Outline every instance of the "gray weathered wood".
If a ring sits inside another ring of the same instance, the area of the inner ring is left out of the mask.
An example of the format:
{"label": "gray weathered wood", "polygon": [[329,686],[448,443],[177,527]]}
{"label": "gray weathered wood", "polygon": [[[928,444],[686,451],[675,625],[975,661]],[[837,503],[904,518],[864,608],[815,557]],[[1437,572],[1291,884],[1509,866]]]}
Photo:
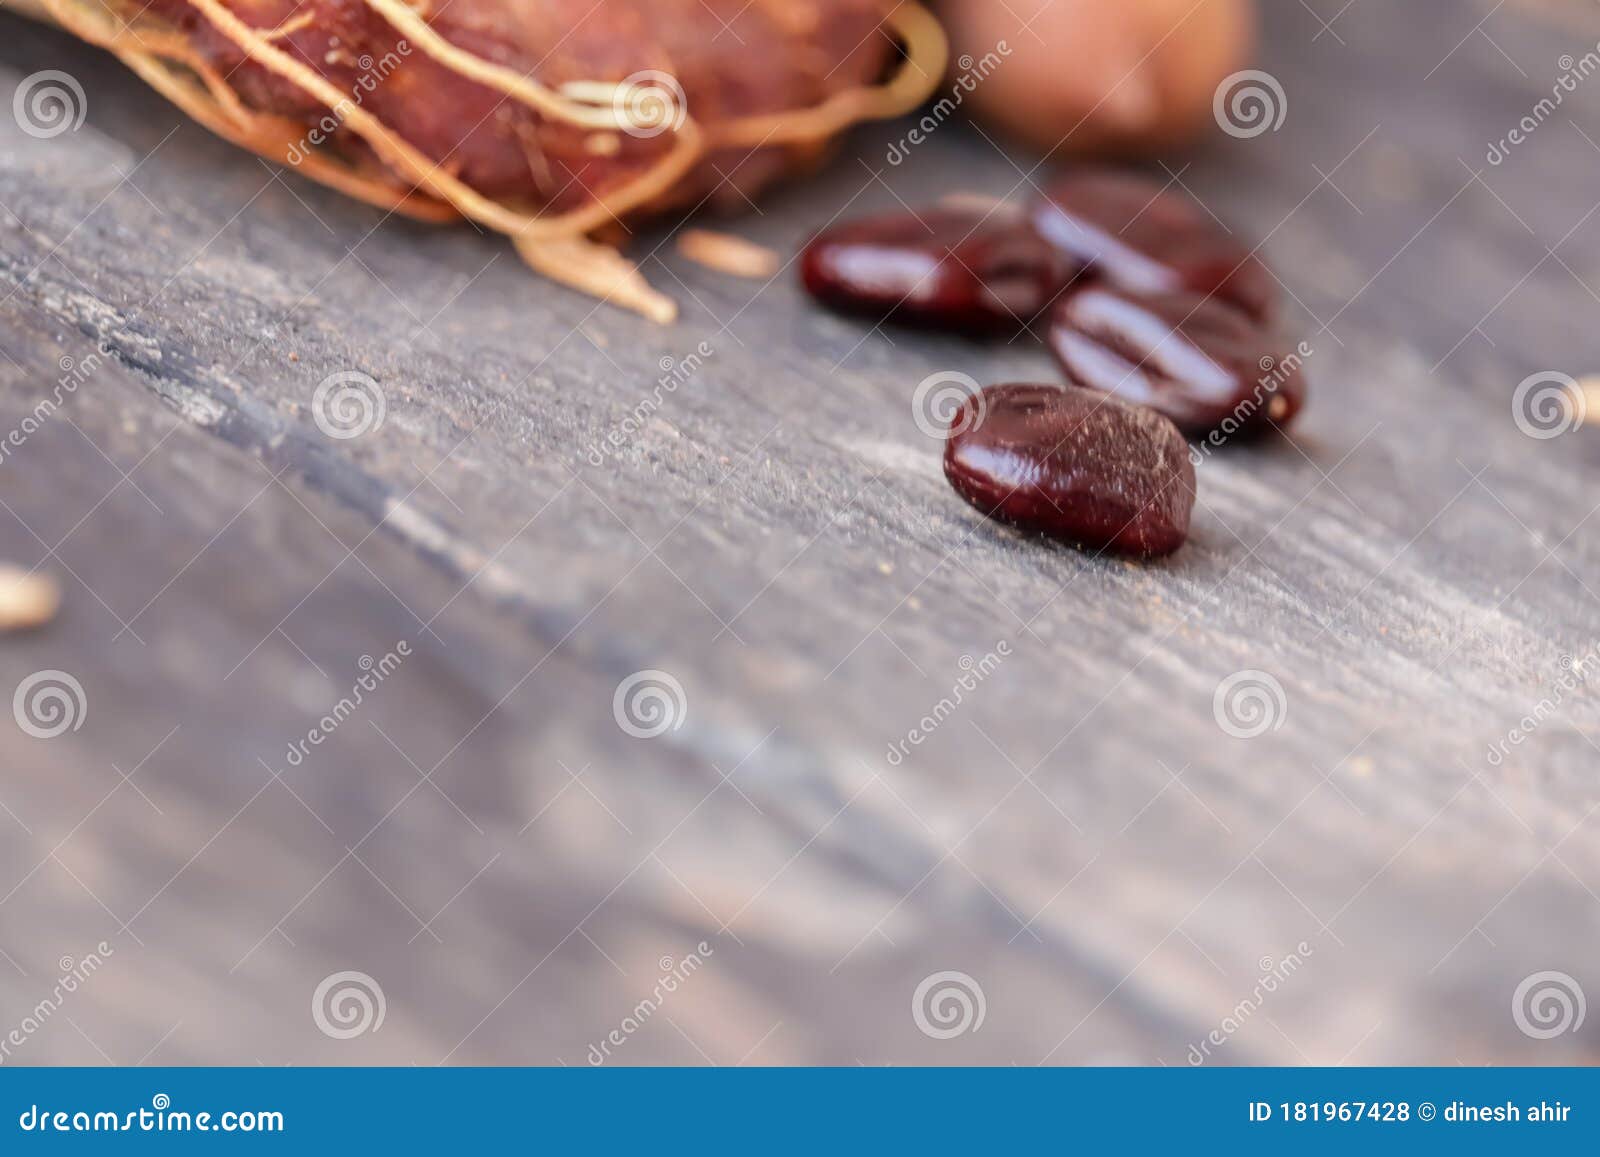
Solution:
{"label": "gray weathered wood", "polygon": [[[41,67],[68,70],[87,90],[84,127],[45,141],[0,121],[0,427],[17,429],[64,371],[107,347],[82,388],[0,463],[0,557],[59,575],[67,605],[49,630],[0,642],[0,693],[43,668],[73,673],[87,695],[82,728],[48,741],[0,726],[0,1037],[51,991],[60,962],[111,945],[109,960],[8,1062],[577,1063],[652,990],[661,962],[710,945],[707,963],[614,1053],[621,1062],[1182,1063],[1252,993],[1263,957],[1306,960],[1214,1054],[1218,1062],[1578,1062],[1598,1055],[1596,1023],[1546,1041],[1518,1031],[1511,997],[1524,976],[1557,969],[1600,995],[1599,705],[1580,688],[1497,767],[1485,757],[1598,641],[1595,431],[1535,441],[1512,422],[1511,391],[1532,372],[1593,372],[1600,243],[1595,199],[1600,94],[1582,89],[1499,168],[1484,153],[1549,91],[1561,53],[1583,56],[1600,32],[1584,5],[1489,5],[1376,4],[1271,12],[1265,66],[1285,82],[1290,112],[1281,132],[1164,161],[1219,216],[1266,243],[1310,342],[1314,396],[1293,443],[1224,451],[1204,463],[1193,544],[1159,567],[1100,561],[983,524],[949,492],[909,409],[913,387],[939,369],[996,381],[1050,374],[1041,352],[884,332],[814,312],[785,274],[769,286],[722,277],[678,259],[666,231],[639,238],[652,277],[684,302],[681,324],[660,330],[535,280],[495,238],[388,221],[213,140],[104,57],[56,33],[7,17],[0,92]],[[871,129],[819,180],[775,197],[738,229],[785,252],[829,218],[960,189],[1019,195],[1043,172],[952,125],[891,170]],[[344,1042],[318,1032],[308,1007],[320,980],[346,968],[370,973],[388,998],[382,1030]],[[382,428],[346,442],[322,435],[309,412],[318,382],[349,369],[373,375],[389,402]],[[651,741],[626,736],[612,717],[617,684],[644,668],[670,671],[687,695],[683,727]],[[970,974],[987,998],[983,1028],[948,1041],[924,1036],[910,1013],[918,982],[944,969]],[[1288,697],[1283,726],[1252,740],[1226,735],[1212,716],[1218,682],[1245,668],[1270,672]],[[596,467],[586,452],[703,341],[715,349],[620,454]],[[414,653],[299,767],[286,751],[401,639]],[[885,753],[1002,642],[1012,653],[903,764]]]}

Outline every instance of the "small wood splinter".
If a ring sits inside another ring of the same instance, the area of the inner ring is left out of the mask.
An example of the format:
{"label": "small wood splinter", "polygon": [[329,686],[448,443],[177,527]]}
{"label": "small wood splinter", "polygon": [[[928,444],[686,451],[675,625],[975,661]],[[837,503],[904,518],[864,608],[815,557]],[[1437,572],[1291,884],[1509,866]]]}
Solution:
{"label": "small wood splinter", "polygon": [[28,570],[9,564],[0,564],[0,633],[36,629],[48,623],[55,617],[61,602],[60,586],[47,575]]}
{"label": "small wood splinter", "polygon": [[687,258],[714,270],[734,276],[763,280],[771,279],[781,270],[782,258],[777,252],[736,236],[704,229],[688,229],[679,235],[677,242],[678,251]]}

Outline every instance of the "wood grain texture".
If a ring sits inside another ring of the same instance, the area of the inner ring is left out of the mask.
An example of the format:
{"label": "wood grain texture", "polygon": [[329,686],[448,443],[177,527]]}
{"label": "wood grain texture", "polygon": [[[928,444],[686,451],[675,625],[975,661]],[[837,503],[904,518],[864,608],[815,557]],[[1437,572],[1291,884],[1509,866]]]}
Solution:
{"label": "wood grain texture", "polygon": [[[683,302],[684,321],[659,330],[532,279],[496,239],[387,221],[212,140],[107,60],[51,31],[6,18],[0,91],[43,67],[67,70],[86,90],[88,119],[75,133],[39,140],[0,120],[0,427],[18,431],[74,361],[85,383],[0,460],[0,558],[59,575],[67,604],[49,630],[0,641],[0,692],[47,668],[77,677],[88,705],[80,729],[46,741],[0,726],[0,1035],[49,996],[62,960],[110,946],[102,968],[5,1062],[580,1063],[639,1006],[664,966],[707,944],[704,966],[611,1052],[622,1063],[1187,1063],[1191,1047],[1236,1018],[1215,1063],[1585,1062],[1600,1056],[1598,1021],[1545,1041],[1518,1030],[1512,994],[1530,973],[1557,969],[1600,996],[1600,703],[1559,681],[1600,639],[1595,430],[1540,441],[1518,431],[1510,398],[1530,373],[1596,371],[1593,318],[1600,299],[1600,92],[1581,88],[1499,167],[1483,158],[1600,34],[1579,5],[1394,4],[1270,6],[1265,60],[1290,101],[1282,130],[1163,163],[1241,233],[1263,238],[1310,344],[1313,394],[1294,443],[1216,453],[1203,463],[1192,545],[1159,567],[1100,561],[983,524],[948,491],[909,403],[916,383],[943,369],[994,381],[1048,376],[1046,357],[1027,342],[991,348],[868,328],[813,311],[785,272],[768,285],[722,277],[676,256],[668,230],[638,238],[651,277]],[[895,168],[882,160],[896,127],[862,132],[822,178],[764,204],[738,230],[786,254],[826,220],[962,189],[1018,196],[1045,171],[949,125]],[[345,1042],[320,1033],[309,1009],[319,981],[347,968],[376,977],[388,1002],[382,1029]],[[350,441],[326,437],[310,413],[317,384],[347,370],[372,375],[388,401],[382,427]],[[653,740],[629,737],[612,715],[618,683],[650,668],[671,673],[688,703],[681,727]],[[982,1029],[942,1041],[918,1031],[911,1000],[924,977],[966,972],[986,997]],[[1218,727],[1213,693],[1239,670],[1267,671],[1286,694],[1281,727],[1247,740]],[[288,749],[404,639],[412,655],[296,766]],[[901,763],[887,757],[983,655],[1010,652]],[[596,466],[589,449],[659,394],[653,415]],[[1498,765],[1486,753],[1533,713],[1543,717]],[[1304,963],[1258,1000],[1262,960]],[[692,369],[675,389],[657,387],[667,358]]]}

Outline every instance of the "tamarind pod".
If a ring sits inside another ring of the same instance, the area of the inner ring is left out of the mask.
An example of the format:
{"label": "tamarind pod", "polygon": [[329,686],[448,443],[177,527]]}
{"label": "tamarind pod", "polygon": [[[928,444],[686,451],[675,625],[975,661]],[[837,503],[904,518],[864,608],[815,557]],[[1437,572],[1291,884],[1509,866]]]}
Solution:
{"label": "tamarind pod", "polygon": [[[664,321],[673,311],[625,262],[579,239],[601,230],[615,233],[624,218],[711,203],[740,203],[810,161],[840,131],[859,120],[898,113],[918,104],[940,76],[946,46],[938,25],[919,5],[903,0],[452,0],[433,13],[433,0],[150,0],[40,0],[62,26],[110,51],[213,131],[354,197],[422,219],[470,218],[513,237],[526,261],[547,275]],[[904,59],[881,86],[891,42],[884,30],[900,40]]]}

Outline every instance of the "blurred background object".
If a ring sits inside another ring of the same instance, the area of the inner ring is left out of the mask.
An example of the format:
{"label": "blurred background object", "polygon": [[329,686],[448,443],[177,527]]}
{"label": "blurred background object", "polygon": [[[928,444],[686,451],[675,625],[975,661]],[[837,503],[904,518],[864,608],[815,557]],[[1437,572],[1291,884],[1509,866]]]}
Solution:
{"label": "blurred background object", "polygon": [[1247,67],[1256,42],[1253,0],[1126,0],[1118,4],[1095,0],[944,0],[936,7],[952,39],[952,77],[957,81],[991,53],[1003,57],[1003,65],[986,74],[965,98],[981,125],[1041,151],[1080,154],[1105,152],[1139,153],[1188,141],[1208,126],[1217,86],[1234,71]]}

